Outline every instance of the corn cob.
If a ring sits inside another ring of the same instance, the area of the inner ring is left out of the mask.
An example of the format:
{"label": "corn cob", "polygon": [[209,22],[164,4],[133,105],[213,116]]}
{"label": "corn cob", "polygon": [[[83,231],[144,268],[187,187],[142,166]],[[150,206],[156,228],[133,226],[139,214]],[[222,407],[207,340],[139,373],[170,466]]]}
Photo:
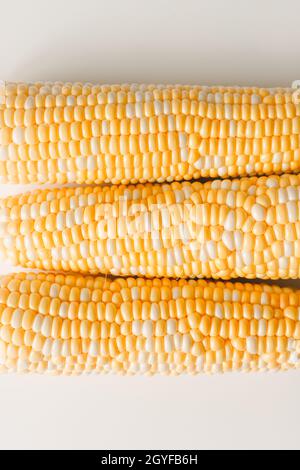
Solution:
{"label": "corn cob", "polygon": [[207,277],[228,279],[237,277],[271,279],[300,277],[300,175],[285,175],[258,178],[254,177],[237,180],[217,180],[205,183],[176,182],[169,185],[150,184],[133,186],[66,188],[33,192],[0,200],[0,253],[13,264],[31,268],[88,273],[109,273],[115,275],[140,275],[148,277]]}
{"label": "corn cob", "polygon": [[267,89],[259,88],[217,87],[154,85],[103,85],[60,83],[42,83],[28,84],[3,82],[0,93],[0,182],[21,183],[95,183],[110,182],[114,183],[159,182],[206,177],[230,177],[300,171],[300,101],[294,99],[295,90],[288,88]]}
{"label": "corn cob", "polygon": [[112,280],[101,278],[44,274],[20,274],[5,276],[0,279],[0,355],[1,371],[19,371],[76,374],[87,372],[148,373],[178,374],[185,372],[194,373],[205,372],[209,373],[241,370],[248,371],[300,368],[300,291],[273,286],[233,283],[160,279],[150,280],[129,278]]}

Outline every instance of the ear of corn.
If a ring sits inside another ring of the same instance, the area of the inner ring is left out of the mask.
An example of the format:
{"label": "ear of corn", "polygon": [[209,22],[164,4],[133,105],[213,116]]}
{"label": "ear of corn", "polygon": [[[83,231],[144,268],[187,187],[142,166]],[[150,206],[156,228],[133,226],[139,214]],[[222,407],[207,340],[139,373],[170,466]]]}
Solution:
{"label": "ear of corn", "polygon": [[294,89],[277,89],[155,85],[99,85],[57,82],[28,84],[20,83],[3,83],[0,92],[0,182],[21,183],[100,183],[105,182],[120,183],[154,181],[158,182],[206,177],[230,177],[300,171],[300,104],[293,100]]}
{"label": "ear of corn", "polygon": [[129,278],[112,280],[100,278],[46,274],[27,274],[23,273],[0,278],[0,356],[1,372],[12,371],[62,374],[97,373],[156,373],[171,374],[208,372],[286,370],[300,367],[300,293],[287,288],[249,284],[161,279],[151,280]]}
{"label": "ear of corn", "polygon": [[90,273],[108,273],[116,275],[140,275],[150,277],[207,277],[228,279],[237,277],[271,279],[300,277],[300,176],[294,175],[278,176],[232,180],[217,180],[206,183],[173,183],[169,185],[147,185],[111,187],[93,187],[40,191],[12,197],[0,201],[0,250],[7,260],[28,268],[50,269]]}

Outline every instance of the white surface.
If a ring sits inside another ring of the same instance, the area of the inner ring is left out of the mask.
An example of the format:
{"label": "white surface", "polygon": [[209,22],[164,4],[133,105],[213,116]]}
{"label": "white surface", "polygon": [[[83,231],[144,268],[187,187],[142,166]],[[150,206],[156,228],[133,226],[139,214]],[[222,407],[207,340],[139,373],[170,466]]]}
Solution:
{"label": "white surface", "polygon": [[[55,80],[117,82],[156,82],[257,85],[265,86],[290,85],[293,80],[300,79],[299,53],[300,41],[300,4],[298,0],[83,0],[0,0],[1,12],[0,47],[0,77],[7,80]],[[0,376],[0,448],[51,448],[147,449],[254,448],[300,448],[299,417],[300,372],[278,375],[232,375],[212,377],[148,378],[123,378],[108,376],[77,378],[56,378],[32,376]],[[1,186],[0,195],[12,193],[14,189]]]}

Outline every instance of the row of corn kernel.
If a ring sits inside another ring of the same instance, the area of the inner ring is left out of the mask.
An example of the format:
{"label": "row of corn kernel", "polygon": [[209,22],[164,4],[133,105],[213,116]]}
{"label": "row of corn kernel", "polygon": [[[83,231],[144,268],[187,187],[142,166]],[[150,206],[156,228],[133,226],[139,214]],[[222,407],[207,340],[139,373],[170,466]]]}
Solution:
{"label": "row of corn kernel", "polygon": [[[77,170],[85,170],[88,165],[88,156],[100,156],[99,162],[103,168],[107,167],[108,172],[110,164],[124,171],[124,168],[132,169],[136,157],[140,162],[144,169],[155,170],[160,161],[176,158],[175,162],[187,167],[200,165],[198,170],[202,169],[199,157],[205,157],[212,167],[205,169],[215,171],[223,167],[224,160],[229,158],[231,165],[241,166],[251,162],[251,158],[260,157],[257,162],[262,164],[266,161],[269,163],[280,164],[284,163],[284,156],[278,152],[289,152],[291,162],[294,162],[294,157],[299,154],[299,136],[263,137],[262,139],[246,139],[239,141],[233,138],[221,139],[203,139],[196,135],[192,135],[190,139],[185,135],[181,144],[180,137],[173,133],[168,134],[160,133],[156,135],[140,136],[133,135],[117,137],[113,136],[92,137],[91,141],[84,139],[77,141],[71,140],[67,142],[60,141],[56,142],[47,142],[36,144],[23,144],[19,147],[12,143],[1,148],[1,162],[13,163],[17,164],[27,160],[33,160],[32,164],[39,164],[38,154],[42,157],[41,162],[48,160],[75,158],[82,162],[82,166],[77,165]],[[250,160],[239,164],[239,156]],[[57,164],[55,161],[49,164]]]}
{"label": "row of corn kernel", "polygon": [[15,120],[15,116],[8,116],[4,113],[3,123],[0,122],[1,130],[1,145],[8,145],[13,143],[17,145],[35,145],[39,143],[75,142],[94,137],[113,137],[120,142],[120,149],[125,155],[130,150],[122,147],[126,141],[124,137],[139,136],[140,146],[144,142],[149,144],[156,134],[159,140],[165,139],[170,150],[187,147],[197,149],[200,145],[203,139],[227,139],[231,138],[260,139],[267,137],[286,137],[298,136],[300,132],[300,116],[289,119],[271,119],[252,121],[225,119],[215,119],[187,117],[182,115],[176,116],[170,116],[162,115],[158,117],[128,119],[126,118],[108,120],[100,119],[76,121],[72,117],[67,121],[60,121],[54,120],[54,116],[49,116],[48,122],[44,123],[24,125]]}
{"label": "row of corn kernel", "polygon": [[[111,322],[100,318],[103,316],[108,317],[113,315],[115,308],[108,303],[97,302],[93,307],[97,310],[99,320],[87,320],[75,319],[71,320],[65,316],[76,315],[74,305],[70,309],[70,304],[64,303],[58,303],[60,312],[67,310],[66,314],[53,315],[45,314],[43,307],[34,308],[30,303],[27,309],[22,309],[22,300],[17,307],[3,307],[0,312],[1,330],[0,337],[9,344],[10,340],[15,346],[23,344],[25,331],[32,331],[46,337],[68,339],[76,339],[80,338],[94,340],[112,338],[126,337],[139,336],[146,338],[172,336],[172,343],[175,349],[183,347],[183,342],[200,341],[209,348],[210,342],[204,341],[204,337],[211,337],[216,339],[212,350],[221,349],[227,339],[234,340],[239,337],[240,350],[246,350],[246,338],[271,338],[278,343],[282,340],[280,344],[287,343],[287,338],[300,339],[300,324],[298,310],[294,316],[293,307],[288,308],[283,314],[293,316],[297,321],[288,317],[256,320],[243,318],[243,307],[235,305],[235,310],[240,310],[241,318],[228,320],[216,314],[212,317],[198,312],[194,301],[184,302],[170,300],[159,303],[153,303],[149,306],[144,302],[132,301],[131,305],[121,303],[120,310],[129,310],[125,313],[117,311],[115,321]],[[178,316],[187,305],[190,310],[185,317],[176,318],[172,317],[165,320],[158,317],[168,313]],[[123,316],[131,317],[138,316],[153,318],[124,320]],[[222,306],[210,305],[211,309],[218,312],[222,310]],[[90,306],[76,306],[82,310],[88,311]],[[268,313],[279,315],[282,311],[273,312],[270,308]],[[227,304],[225,308],[231,306]],[[90,318],[92,317],[90,308]]]}
{"label": "row of corn kernel", "polygon": [[292,119],[299,116],[299,105],[295,102],[289,102],[285,104],[217,104],[204,101],[174,99],[163,101],[158,100],[141,103],[115,103],[99,104],[95,99],[93,103],[83,105],[69,104],[67,100],[62,99],[54,107],[47,107],[44,99],[42,103],[32,102],[30,108],[25,101],[24,106],[12,107],[6,102],[6,106],[0,106],[1,124],[9,127],[38,124],[46,124],[76,121],[75,122],[99,120],[105,120],[109,122],[126,118],[130,120],[141,119],[143,123],[150,119],[169,117],[170,121],[174,119],[181,121],[195,119],[196,123],[200,118],[210,120],[228,120],[239,121],[239,120],[256,122],[260,120],[279,120]]}
{"label": "row of corn kernel", "polygon": [[[251,95],[256,94],[264,98],[268,96],[274,96],[278,102],[283,102],[284,97],[288,97],[288,93],[294,91],[290,88],[279,88],[242,87],[234,86],[233,87],[223,86],[178,85],[170,84],[166,85],[162,84],[120,84],[106,85],[75,82],[39,82],[33,83],[11,82],[1,82],[0,89],[1,96],[10,96],[23,95],[27,96],[44,95],[62,95],[67,96],[72,95],[75,97],[101,94],[103,98],[107,97],[108,102],[115,102],[117,97],[117,102],[124,102],[127,95],[130,102],[138,101],[142,100],[141,93],[146,93],[145,97],[148,101],[152,99],[160,99],[181,98],[202,99],[207,95],[209,100],[214,98],[219,102],[220,96],[228,99],[228,94],[241,95]],[[283,94],[283,98],[278,98]],[[203,94],[199,97],[199,93]],[[213,97],[209,96],[212,93]]]}
{"label": "row of corn kernel", "polygon": [[56,159],[48,159],[47,148],[43,150],[42,155],[46,151],[44,160],[28,160],[25,155],[25,161],[18,160],[18,157],[11,156],[15,161],[0,161],[0,182],[17,183],[21,181],[25,184],[30,183],[58,183],[62,184],[74,182],[83,183],[91,183],[97,181],[126,184],[129,180],[133,183],[142,182],[159,182],[206,177],[221,177],[236,176],[237,172],[252,174],[277,174],[283,171],[296,171],[300,160],[300,150],[287,151],[264,155],[262,159],[260,155],[219,156],[212,157],[207,155],[197,156],[192,149],[189,153],[192,163],[181,161],[181,151],[156,152],[123,157],[106,154],[105,157],[92,155],[69,158],[65,155],[65,147],[58,145],[63,157],[60,159],[55,144],[50,144],[49,151]]}

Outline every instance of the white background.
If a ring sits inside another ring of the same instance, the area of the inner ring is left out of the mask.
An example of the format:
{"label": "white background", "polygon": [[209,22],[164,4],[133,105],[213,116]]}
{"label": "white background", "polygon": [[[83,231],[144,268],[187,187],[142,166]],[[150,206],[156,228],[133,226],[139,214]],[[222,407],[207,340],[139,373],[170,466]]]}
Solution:
{"label": "white background", "polygon": [[[0,77],[6,80],[53,80],[113,82],[154,82],[277,86],[288,86],[294,79],[300,79],[300,1],[294,0],[0,0]],[[300,420],[300,372],[281,374],[183,377],[125,378],[110,376],[97,376],[74,378],[57,378],[33,376],[0,376],[0,448],[56,449],[61,448],[138,449],[177,449],[300,448],[299,424]],[[11,193],[14,189],[1,186],[0,195]]]}

